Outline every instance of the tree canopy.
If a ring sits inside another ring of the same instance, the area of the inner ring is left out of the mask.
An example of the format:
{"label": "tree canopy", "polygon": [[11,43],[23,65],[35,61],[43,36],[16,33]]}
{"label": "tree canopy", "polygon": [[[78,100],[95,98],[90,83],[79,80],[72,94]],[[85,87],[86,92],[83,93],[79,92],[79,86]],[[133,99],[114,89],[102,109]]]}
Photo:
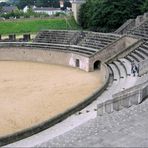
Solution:
{"label": "tree canopy", "polygon": [[148,0],[145,0],[142,5],[141,8],[141,10],[143,13],[148,11]]}
{"label": "tree canopy", "polygon": [[95,31],[109,32],[113,31],[119,27],[121,25],[128,19],[130,18],[134,18],[138,15],[142,14],[143,12],[147,11],[148,7],[148,0],[122,0],[124,1],[118,0],[86,0],[86,3],[82,4],[82,6],[80,10],[79,19],[80,25],[85,29],[87,29]]}

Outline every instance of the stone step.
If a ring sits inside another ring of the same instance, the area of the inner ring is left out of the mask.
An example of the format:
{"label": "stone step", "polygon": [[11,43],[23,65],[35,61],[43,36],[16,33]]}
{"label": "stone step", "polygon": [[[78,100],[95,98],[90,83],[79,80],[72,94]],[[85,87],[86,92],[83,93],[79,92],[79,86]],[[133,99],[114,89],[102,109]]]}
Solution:
{"label": "stone step", "polygon": [[131,63],[136,59],[132,59],[134,58],[129,55],[125,56],[127,57],[123,57]]}
{"label": "stone step", "polygon": [[120,78],[123,79],[121,78],[126,78],[126,73],[124,65],[123,65],[118,61],[114,61],[113,63],[115,64],[118,69],[118,70],[120,73]]}
{"label": "stone step", "polygon": [[113,94],[117,93],[129,87],[130,86],[126,84],[128,83],[130,79],[131,78],[127,77],[126,71],[124,65],[120,64],[122,63],[118,61],[114,61],[114,63],[120,72],[120,80],[118,84],[117,85],[116,90],[115,88],[114,93],[111,94]]}
{"label": "stone step", "polygon": [[81,49],[78,49],[72,48],[70,46],[69,51],[72,51],[82,53],[89,55],[91,55],[96,52],[92,51],[89,51]]}
{"label": "stone step", "polygon": [[140,51],[147,56],[148,56],[148,49],[147,49],[143,47],[139,47],[138,51],[139,50]]}
{"label": "stone step", "polygon": [[130,52],[130,57],[131,57],[135,60],[133,61],[137,63],[141,61],[141,58],[133,52],[131,54]]}
{"label": "stone step", "polygon": [[[147,105],[148,105],[147,101],[146,101],[141,104],[137,106],[132,106],[131,108],[125,109],[122,110],[117,112],[113,112],[112,114],[107,114],[103,116],[99,117],[97,117],[81,125],[62,135],[38,145],[36,146],[39,147],[72,147],[70,146],[79,147],[100,147],[107,146],[109,145],[113,147],[124,146],[128,147],[133,146],[131,147],[139,146],[137,147],[145,146],[148,144],[147,140],[144,138],[148,135],[145,129],[147,129],[148,128],[147,123],[148,109]],[[146,135],[144,136],[140,136],[140,140],[138,135]],[[129,140],[129,136],[131,139],[133,140]],[[119,143],[117,140],[118,137]]]}
{"label": "stone step", "polygon": [[122,62],[122,64],[124,64],[126,70],[127,76],[130,76],[131,74],[131,62],[124,58],[122,58],[118,60]]}
{"label": "stone step", "polygon": [[120,79],[120,72],[118,68],[117,68],[115,64],[111,63],[110,65],[109,63],[109,67],[112,69],[113,73],[113,76],[115,81],[119,81]]}
{"label": "stone step", "polygon": [[148,57],[144,54],[142,54],[144,53],[137,49],[133,52],[135,53],[143,60],[147,58]]}

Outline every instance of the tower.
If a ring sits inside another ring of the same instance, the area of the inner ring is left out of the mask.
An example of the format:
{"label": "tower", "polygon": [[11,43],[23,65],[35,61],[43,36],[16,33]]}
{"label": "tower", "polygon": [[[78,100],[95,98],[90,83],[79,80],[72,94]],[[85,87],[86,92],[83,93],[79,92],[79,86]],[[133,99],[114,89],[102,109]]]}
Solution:
{"label": "tower", "polygon": [[64,6],[64,0],[60,0],[59,3],[60,1],[60,8],[63,8]]}
{"label": "tower", "polygon": [[71,0],[72,2],[72,9],[73,15],[77,23],[78,23],[78,21],[79,11],[82,4],[85,3],[85,0]]}

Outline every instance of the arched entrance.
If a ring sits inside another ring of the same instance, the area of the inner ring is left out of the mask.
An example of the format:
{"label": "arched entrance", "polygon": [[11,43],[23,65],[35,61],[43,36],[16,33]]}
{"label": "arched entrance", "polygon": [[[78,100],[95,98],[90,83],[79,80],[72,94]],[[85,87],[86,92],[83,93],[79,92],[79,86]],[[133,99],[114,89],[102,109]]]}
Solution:
{"label": "arched entrance", "polygon": [[99,60],[95,62],[94,65],[94,70],[100,69],[101,64],[101,60],[100,62]]}
{"label": "arched entrance", "polygon": [[80,63],[79,59],[76,59],[76,67],[80,67]]}

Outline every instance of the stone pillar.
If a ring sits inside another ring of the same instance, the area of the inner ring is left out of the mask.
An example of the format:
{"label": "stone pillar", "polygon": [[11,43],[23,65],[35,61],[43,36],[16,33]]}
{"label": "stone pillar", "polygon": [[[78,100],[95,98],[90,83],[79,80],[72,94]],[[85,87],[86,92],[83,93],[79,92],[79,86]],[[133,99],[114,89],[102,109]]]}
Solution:
{"label": "stone pillar", "polygon": [[136,21],[136,26],[138,26],[144,19],[143,15],[139,15],[141,16],[137,16]]}
{"label": "stone pillar", "polygon": [[138,91],[136,94],[130,97],[130,101],[131,105],[138,105],[139,103],[139,97],[141,97],[141,95]]}
{"label": "stone pillar", "polygon": [[9,41],[16,41],[16,35],[15,34],[11,34],[10,36],[9,34]]}
{"label": "stone pillar", "polygon": [[128,97],[125,98],[121,100],[121,105],[126,108],[129,108],[131,106],[130,102],[130,98]]}
{"label": "stone pillar", "polygon": [[80,1],[76,2],[78,1],[72,2],[72,10],[74,18],[78,24],[79,9],[80,10],[82,4],[86,2],[83,0]]}
{"label": "stone pillar", "polygon": [[98,104],[97,107],[97,116],[102,116],[104,112],[104,108],[103,110],[104,106],[104,104],[102,103],[100,104]]}
{"label": "stone pillar", "polygon": [[23,37],[23,41],[29,41],[31,38],[30,34],[24,34]]}
{"label": "stone pillar", "polygon": [[148,19],[148,13],[144,13],[144,17],[143,15],[144,19]]}
{"label": "stone pillar", "polygon": [[120,101],[117,97],[117,99],[113,99],[113,110],[118,111],[120,110]]}
{"label": "stone pillar", "polygon": [[146,87],[145,85],[141,91],[141,100],[139,101],[143,101],[143,99],[148,97],[148,84],[146,84]]}
{"label": "stone pillar", "polygon": [[109,100],[105,102],[105,112],[108,113],[112,113],[113,111],[113,105],[112,100]]}

